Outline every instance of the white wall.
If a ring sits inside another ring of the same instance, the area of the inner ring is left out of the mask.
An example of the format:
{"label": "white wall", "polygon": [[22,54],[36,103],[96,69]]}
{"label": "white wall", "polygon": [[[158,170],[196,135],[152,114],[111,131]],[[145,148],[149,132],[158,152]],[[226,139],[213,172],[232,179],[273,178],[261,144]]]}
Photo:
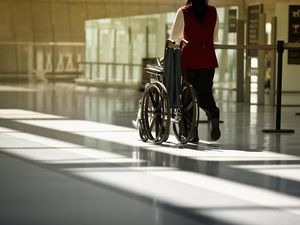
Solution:
{"label": "white wall", "polygon": [[[287,52],[285,49],[285,52],[283,56],[283,81],[282,90],[285,91],[300,91],[300,65],[291,65],[287,64]],[[288,13],[289,5],[300,5],[298,1],[298,3],[293,2],[289,3],[285,3],[281,2],[282,3],[276,3],[275,16],[276,14],[278,27],[277,28],[277,40],[283,40],[284,42],[288,42],[288,20],[289,16]]]}

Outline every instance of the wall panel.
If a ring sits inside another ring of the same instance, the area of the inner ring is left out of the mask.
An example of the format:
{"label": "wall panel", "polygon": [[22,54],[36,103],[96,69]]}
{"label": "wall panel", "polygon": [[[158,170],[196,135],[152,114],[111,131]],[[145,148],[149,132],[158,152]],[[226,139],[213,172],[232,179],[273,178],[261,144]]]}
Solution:
{"label": "wall panel", "polygon": [[12,22],[12,29],[15,36],[15,39],[19,41],[31,41],[33,38],[33,28],[32,24],[31,7],[31,3],[29,2],[13,2],[11,3],[12,9],[11,11],[12,15],[11,14]]}
{"label": "wall panel", "polygon": [[6,2],[0,2],[0,41],[7,41],[12,40],[13,36],[12,37],[11,27],[10,10],[10,3]]}
{"label": "wall panel", "polygon": [[87,5],[87,19],[92,20],[90,19],[95,19],[108,17],[108,13],[106,11],[106,4],[101,4],[96,2],[92,2],[88,4]]}
{"label": "wall panel", "polygon": [[87,5],[84,3],[71,3],[73,4],[69,4],[69,9],[70,27],[71,37],[71,41],[84,41],[84,26],[85,22],[88,18],[87,13]]}
{"label": "wall panel", "polygon": [[50,4],[47,2],[33,2],[32,5],[33,28],[34,36],[34,41],[51,41],[52,39],[51,21],[50,12]]}
{"label": "wall panel", "polygon": [[53,1],[51,5],[52,28],[51,28],[53,33],[54,32],[53,36],[55,41],[70,41],[71,39],[70,15],[70,11],[68,2],[55,2]]}

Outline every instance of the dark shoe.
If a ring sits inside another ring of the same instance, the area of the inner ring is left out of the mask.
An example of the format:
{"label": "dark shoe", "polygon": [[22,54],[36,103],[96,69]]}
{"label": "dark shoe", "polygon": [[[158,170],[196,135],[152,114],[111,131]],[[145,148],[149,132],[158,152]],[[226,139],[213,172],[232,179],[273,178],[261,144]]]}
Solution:
{"label": "dark shoe", "polygon": [[200,137],[196,136],[192,138],[189,142],[194,144],[198,144],[199,142],[199,138]]}
{"label": "dark shoe", "polygon": [[216,141],[220,138],[221,134],[219,127],[219,119],[212,119],[211,122],[211,139],[212,141]]}

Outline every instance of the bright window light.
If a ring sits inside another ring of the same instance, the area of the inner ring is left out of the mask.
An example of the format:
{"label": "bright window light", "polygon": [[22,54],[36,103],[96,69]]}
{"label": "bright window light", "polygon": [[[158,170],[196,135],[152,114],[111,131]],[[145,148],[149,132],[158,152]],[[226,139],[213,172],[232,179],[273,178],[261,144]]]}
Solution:
{"label": "bright window light", "polygon": [[251,68],[258,68],[258,59],[256,58],[251,58]]}
{"label": "bright window light", "polygon": [[272,26],[271,23],[266,23],[265,30],[266,28],[266,33],[269,34],[270,34],[272,30]]}

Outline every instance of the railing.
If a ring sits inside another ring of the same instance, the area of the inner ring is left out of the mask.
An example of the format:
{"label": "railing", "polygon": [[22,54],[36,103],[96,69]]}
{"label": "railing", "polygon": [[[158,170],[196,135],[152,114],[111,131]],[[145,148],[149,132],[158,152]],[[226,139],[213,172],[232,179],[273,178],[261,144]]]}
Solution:
{"label": "railing", "polygon": [[82,68],[77,67],[76,61],[81,61],[84,55],[84,50],[85,42],[55,42],[51,41],[47,42],[39,42],[9,41],[0,41],[0,53],[5,55],[7,59],[14,59],[0,63],[0,77],[10,79],[15,78],[20,78],[28,80],[43,80],[48,78],[54,80],[57,78],[67,78],[67,79],[76,77],[80,74],[82,74]]}
{"label": "railing", "polygon": [[[91,80],[95,78],[95,76],[99,78],[100,74],[100,66],[104,66],[104,72],[100,75],[105,78],[101,79],[106,82],[110,82],[109,75],[109,69],[111,69],[111,73],[113,80],[116,80],[116,75],[115,71],[117,70],[117,67],[121,67],[122,74],[120,75],[121,79],[119,79],[119,82],[121,82],[125,84],[128,79],[126,79],[126,69],[128,72],[128,76],[133,80],[132,76],[134,67],[138,67],[141,71],[143,65],[139,64],[127,63],[115,63],[95,62],[89,62],[83,61],[77,63],[89,68],[85,68],[85,71],[88,71],[86,78]],[[96,72],[92,69],[94,65],[97,65],[97,70]]]}
{"label": "railing", "polygon": [[234,45],[220,44],[216,44],[215,47],[217,49],[224,49],[241,50],[275,50],[276,48],[276,46],[274,45]]}

